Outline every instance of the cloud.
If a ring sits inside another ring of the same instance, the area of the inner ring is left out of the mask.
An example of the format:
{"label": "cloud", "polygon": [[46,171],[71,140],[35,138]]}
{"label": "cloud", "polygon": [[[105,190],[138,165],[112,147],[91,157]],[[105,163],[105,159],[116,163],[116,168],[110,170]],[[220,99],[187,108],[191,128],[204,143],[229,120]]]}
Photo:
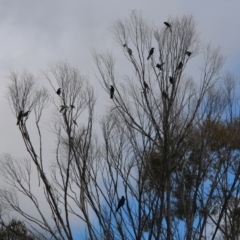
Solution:
{"label": "cloud", "polygon": [[[14,155],[26,156],[25,148],[22,142],[20,134],[16,126],[16,118],[11,112],[4,96],[6,81],[7,70],[10,68],[21,70],[26,68],[33,72],[38,76],[39,74],[39,69],[46,69],[49,63],[67,59],[69,64],[79,68],[85,74],[89,75],[93,83],[97,81],[93,73],[94,66],[92,56],[90,51],[93,49],[99,50],[112,49],[117,50],[109,29],[114,21],[128,17],[132,10],[141,11],[143,17],[154,22],[156,26],[159,26],[170,17],[181,16],[184,14],[192,14],[197,22],[197,29],[201,34],[201,38],[205,41],[211,41],[213,45],[221,46],[223,52],[228,58],[228,68],[238,73],[239,71],[238,61],[239,63],[240,49],[239,45],[240,39],[240,33],[239,28],[240,16],[239,12],[240,6],[240,2],[219,0],[211,1],[207,0],[201,1],[186,0],[178,1],[155,0],[143,1],[136,0],[102,1],[85,0],[79,1],[75,0],[71,1],[61,0],[35,1],[29,0],[6,0],[1,1],[0,16],[0,80],[0,89],[1,93],[0,106],[1,111],[0,126],[0,153],[7,152],[14,152]],[[110,98],[107,94],[105,98]],[[32,120],[32,115],[28,121]],[[103,99],[106,93],[104,91]]]}

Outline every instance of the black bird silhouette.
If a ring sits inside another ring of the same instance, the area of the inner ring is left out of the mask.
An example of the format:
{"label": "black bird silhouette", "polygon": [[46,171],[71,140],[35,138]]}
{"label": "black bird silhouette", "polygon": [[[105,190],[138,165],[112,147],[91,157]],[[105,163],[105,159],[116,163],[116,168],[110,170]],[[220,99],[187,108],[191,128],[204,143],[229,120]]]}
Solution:
{"label": "black bird silhouette", "polygon": [[27,117],[30,111],[26,111],[28,112],[22,113],[22,117]]}
{"label": "black bird silhouette", "polygon": [[61,107],[60,112],[62,112],[62,111],[67,109],[69,107],[65,105],[61,105],[63,106],[59,106]]}
{"label": "black bird silhouette", "polygon": [[177,67],[176,70],[177,72],[177,70],[181,70],[183,66],[183,64],[184,63],[180,62]]}
{"label": "black bird silhouette", "polygon": [[74,105],[70,105],[71,109],[75,108],[75,106]]}
{"label": "black bird silhouette", "polygon": [[144,82],[144,87],[149,90],[150,90],[150,89],[147,83],[144,81],[143,84]]}
{"label": "black bird silhouette", "polygon": [[169,76],[169,80],[172,85],[174,82],[174,81],[173,77]]}
{"label": "black bird silhouette", "polygon": [[55,92],[59,95],[61,94],[61,88],[60,88]]}
{"label": "black bird silhouette", "polygon": [[162,93],[163,97],[169,100],[168,94],[164,91],[162,91]]}
{"label": "black bird silhouette", "polygon": [[118,206],[116,210],[116,212],[124,205],[125,199],[123,195],[119,201]]}
{"label": "black bird silhouette", "polygon": [[159,70],[163,70],[163,67],[164,63],[159,64],[159,62],[156,66]]}
{"label": "black bird silhouette", "polygon": [[113,99],[114,91],[115,90],[113,86],[114,85],[109,85],[111,86],[110,91],[110,99]]}
{"label": "black bird silhouette", "polygon": [[23,112],[23,111],[22,109],[19,113],[18,117],[17,118],[17,125],[19,125],[19,123],[21,120]]}
{"label": "black bird silhouette", "polygon": [[164,22],[164,23],[167,27],[168,28],[172,31],[172,27],[171,24],[167,23],[169,22]]}
{"label": "black bird silhouette", "polygon": [[193,52],[187,51],[184,53],[189,57],[192,53]]}
{"label": "black bird silhouette", "polygon": [[149,51],[149,54],[147,60],[149,60],[149,59],[152,55],[154,52],[154,48],[150,48],[152,49]]}
{"label": "black bird silhouette", "polygon": [[127,50],[129,55],[131,56],[132,55],[132,51],[129,47]]}
{"label": "black bird silhouette", "polygon": [[127,44],[123,44],[123,47],[126,48],[127,51],[130,56],[132,55],[132,50],[129,48],[128,48]]}

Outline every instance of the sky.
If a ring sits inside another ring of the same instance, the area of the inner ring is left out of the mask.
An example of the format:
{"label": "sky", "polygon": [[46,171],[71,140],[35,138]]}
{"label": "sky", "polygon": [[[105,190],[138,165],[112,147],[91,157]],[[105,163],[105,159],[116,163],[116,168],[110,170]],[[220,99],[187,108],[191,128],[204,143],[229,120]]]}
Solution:
{"label": "sky", "polygon": [[142,16],[150,21],[153,21],[156,25],[161,24],[169,17],[181,16],[184,14],[192,14],[196,20],[198,33],[200,31],[200,36],[203,41],[210,42],[215,46],[221,46],[222,52],[227,58],[226,64],[226,68],[237,76],[239,72],[240,42],[240,33],[239,28],[240,16],[239,12],[240,6],[240,2],[232,0],[228,1],[217,0],[207,1],[180,0],[176,1],[150,0],[146,1],[134,0],[130,1],[124,0],[119,1],[115,0],[110,1],[76,0],[67,1],[59,0],[38,1],[26,0],[0,0],[0,7],[0,109],[1,113],[0,124],[0,153],[5,152],[12,152],[14,148],[16,155],[24,149],[21,141],[21,137],[16,126],[16,120],[9,107],[6,97],[6,85],[8,81],[7,77],[12,69],[20,72],[26,69],[31,72],[42,81],[46,83],[46,79],[41,76],[41,70],[48,70],[49,64],[53,64],[59,61],[67,61],[71,66],[79,68],[84,75],[88,76],[92,84],[98,86],[98,82],[94,74],[95,68],[91,51],[94,49],[98,51],[109,49],[113,51],[117,49],[109,29],[116,20],[128,17],[132,10],[136,10],[142,13]]}
{"label": "sky", "polygon": [[[203,0],[199,1],[193,0],[150,0],[146,1],[140,0],[97,0],[50,0],[44,1],[22,0],[0,0],[0,117],[0,154],[7,152],[19,156],[27,156],[19,131],[16,125],[16,118],[12,113],[6,98],[6,87],[10,70],[16,70],[20,72],[25,69],[35,74],[43,83],[47,81],[42,77],[41,70],[46,70],[50,64],[60,61],[67,61],[71,66],[79,68],[84,75],[88,76],[92,85],[98,86],[98,82],[93,72],[95,68],[93,58],[91,54],[92,50],[102,51],[108,49],[115,51],[117,47],[113,40],[109,29],[116,20],[127,18],[133,9],[141,12],[143,17],[160,25],[170,17],[181,16],[185,14],[192,14],[195,19],[200,37],[203,41],[210,42],[215,46],[220,46],[223,54],[227,58],[225,68],[238,77],[240,73],[240,32],[239,28],[240,18],[240,1],[234,0]],[[51,151],[51,143],[48,150]]]}

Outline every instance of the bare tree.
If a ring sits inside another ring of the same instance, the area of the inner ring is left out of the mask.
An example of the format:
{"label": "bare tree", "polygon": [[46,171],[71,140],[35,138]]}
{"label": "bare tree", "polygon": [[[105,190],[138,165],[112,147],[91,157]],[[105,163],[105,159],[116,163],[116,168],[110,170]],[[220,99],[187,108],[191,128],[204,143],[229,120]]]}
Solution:
{"label": "bare tree", "polygon": [[[74,239],[72,227],[70,223],[74,219],[79,218],[85,223],[89,229],[89,235],[93,239],[93,227],[90,221],[89,208],[89,204],[86,200],[86,186],[90,177],[89,173],[93,167],[93,162],[98,157],[98,152],[92,131],[94,107],[96,101],[93,90],[77,69],[71,68],[66,64],[59,63],[51,68],[45,75],[52,87],[57,83],[58,87],[62,89],[61,94],[55,94],[56,89],[52,89],[52,97],[44,90],[38,90],[34,77],[28,73],[24,73],[21,78],[15,73],[11,73],[10,78],[12,81],[8,87],[9,102],[13,109],[16,117],[19,121],[18,125],[31,160],[27,159],[23,161],[17,160],[9,154],[1,156],[1,171],[3,179],[7,184],[13,187],[12,189],[8,188],[1,189],[1,198],[4,203],[10,210],[14,210],[28,220],[32,228],[38,232],[42,231],[54,239]],[[55,120],[52,121],[51,130],[57,137],[56,158],[52,165],[50,172],[47,163],[43,156],[42,134],[42,130],[39,124],[44,109],[48,104],[50,99],[55,106]],[[33,145],[27,125],[26,117],[21,114],[19,118],[19,112],[25,113],[26,109],[30,111],[34,110],[36,122],[36,126],[39,136],[39,147]],[[43,191],[45,199],[44,203],[35,197],[33,188],[36,187],[32,182],[34,177],[32,171],[32,162],[39,176],[39,189]],[[16,193],[20,193],[32,203],[36,209],[38,214],[34,215],[23,209],[20,204]],[[47,216],[42,213],[46,206],[49,210],[49,215]],[[87,115],[87,121],[83,122]]]}
{"label": "bare tree", "polygon": [[[224,62],[219,50],[208,45],[204,46],[200,42],[192,15],[167,20],[168,26],[164,22],[158,28],[146,21],[134,11],[127,20],[116,22],[112,28],[114,38],[121,48],[126,59],[126,71],[121,69],[122,77],[116,78],[115,59],[111,53],[93,53],[98,72],[99,80],[105,90],[110,103],[107,113],[103,115],[100,121],[101,133],[94,124],[94,110],[96,102],[94,91],[84,76],[76,69],[65,63],[58,63],[43,74],[51,86],[52,95],[44,89],[39,89],[33,75],[26,72],[21,76],[12,72],[10,76],[11,82],[8,88],[8,96],[28,153],[30,157],[22,160],[7,154],[1,156],[0,167],[1,175],[8,186],[0,189],[1,201],[7,210],[16,212],[25,218],[32,230],[43,238],[60,239],[117,239],[127,240],[158,239],[214,239],[219,236],[236,238],[238,233],[238,220],[235,209],[230,207],[238,197],[239,181],[239,119],[237,108],[238,100],[235,95],[236,81],[230,74],[223,74],[222,69]],[[48,126],[56,139],[56,154],[49,168],[48,158],[43,153],[42,135],[44,134],[40,125],[47,106],[53,114]],[[33,110],[39,139],[38,146],[26,120]],[[37,214],[33,214],[22,207],[19,198],[20,194],[36,208]],[[192,78],[190,69],[196,59],[202,62],[202,68]],[[35,188],[43,192],[44,202],[36,197]],[[38,184],[34,184],[34,170],[38,176]],[[81,230],[81,236],[76,231],[75,222]],[[228,231],[228,225],[236,231]],[[43,212],[47,207],[48,213]]]}
{"label": "bare tree", "polygon": [[[224,61],[218,48],[214,49],[211,45],[204,46],[200,43],[192,15],[168,20],[171,25],[171,31],[163,25],[158,28],[144,20],[139,13],[133,12],[127,20],[116,22],[112,28],[114,38],[121,48],[134,72],[121,71],[123,77],[117,78],[114,57],[108,53],[94,53],[94,58],[99,74],[99,79],[104,89],[109,93],[109,85],[114,85],[115,93],[108,117],[104,126],[105,131],[106,159],[111,158],[108,163],[113,165],[114,172],[110,174],[117,188],[119,181],[123,181],[127,205],[124,214],[124,224],[119,231],[121,239],[150,239],[203,239],[208,236],[214,239],[219,232],[226,233],[221,226],[230,197],[238,194],[236,190],[239,184],[238,163],[234,171],[232,168],[239,157],[237,142],[239,129],[238,120],[237,99],[234,95],[236,82],[230,74],[225,75],[221,72]],[[194,74],[194,78],[190,76],[191,60],[195,57],[202,61],[202,67],[198,74]],[[218,139],[218,129],[221,125],[226,126],[221,133],[226,135],[223,142]],[[211,211],[215,206],[222,210],[217,219],[211,215]],[[226,180],[223,187],[222,179],[224,175]],[[150,49],[152,54],[147,62]],[[200,45],[202,54],[198,56]],[[121,153],[117,147],[123,146]],[[124,139],[116,143],[116,139]],[[217,146],[219,140],[221,145]],[[210,232],[211,225],[213,230]]]}

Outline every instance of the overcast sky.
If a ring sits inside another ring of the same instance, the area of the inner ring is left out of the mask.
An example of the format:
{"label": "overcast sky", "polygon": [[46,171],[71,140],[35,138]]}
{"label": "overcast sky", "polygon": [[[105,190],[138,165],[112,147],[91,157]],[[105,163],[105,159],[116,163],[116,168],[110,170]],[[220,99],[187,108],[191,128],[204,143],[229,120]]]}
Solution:
{"label": "overcast sky", "polygon": [[181,16],[184,14],[192,14],[197,22],[197,29],[201,34],[201,39],[205,41],[211,41],[214,45],[222,47],[222,52],[227,58],[226,67],[231,71],[237,74],[239,70],[240,44],[240,32],[239,28],[240,18],[240,1],[233,0],[229,1],[215,0],[197,1],[191,0],[187,1],[147,0],[149,1],[131,0],[112,1],[74,0],[67,1],[59,0],[36,1],[30,0],[0,0],[0,75],[0,99],[1,97],[0,106],[1,111],[0,128],[1,132],[0,141],[0,153],[12,151],[12,137],[15,144],[20,143],[20,135],[16,126],[16,119],[8,109],[8,104],[4,97],[5,87],[7,81],[8,69],[14,69],[19,71],[26,69],[36,74],[36,76],[40,75],[40,70],[47,69],[48,65],[57,61],[67,60],[72,66],[77,67],[85,74],[90,76],[92,82],[96,81],[92,73],[94,66],[91,54],[91,49],[102,50],[109,48],[113,50],[117,48],[113,41],[110,34],[109,29],[115,20],[126,18],[135,9],[142,12],[143,17],[160,25],[169,17]]}
{"label": "overcast sky", "polygon": [[143,17],[155,22],[155,25],[160,25],[170,17],[181,16],[184,14],[192,14],[196,20],[197,26],[197,31],[201,33],[201,39],[204,41],[210,41],[213,45],[222,47],[222,52],[227,58],[226,67],[237,76],[240,72],[240,1],[234,0],[185,0],[146,0],[142,1],[138,0],[93,0],[40,0],[36,1],[32,0],[0,0],[0,110],[1,114],[0,123],[0,154],[6,152],[26,156],[25,148],[21,140],[21,136],[16,124],[16,119],[10,110],[7,100],[4,96],[6,92],[7,77],[9,69],[14,69],[20,71],[26,68],[37,76],[40,76],[40,70],[47,69],[50,63],[67,60],[69,64],[80,69],[83,74],[88,75],[91,79],[92,84],[98,84],[93,73],[94,66],[91,54],[91,49],[101,50],[110,49],[114,51],[116,47],[112,39],[109,29],[114,21],[128,17],[132,10],[141,11]]}

